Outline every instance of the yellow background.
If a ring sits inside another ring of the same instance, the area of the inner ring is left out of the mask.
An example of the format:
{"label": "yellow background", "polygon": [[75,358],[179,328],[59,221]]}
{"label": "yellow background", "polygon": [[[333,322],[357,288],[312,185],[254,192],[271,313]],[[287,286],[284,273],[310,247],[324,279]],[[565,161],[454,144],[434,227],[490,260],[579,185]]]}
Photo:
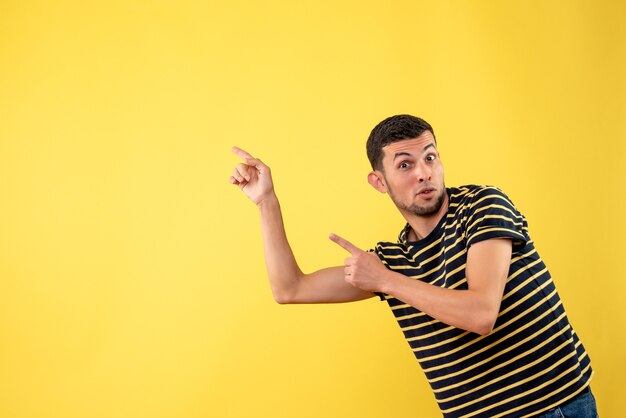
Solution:
{"label": "yellow background", "polygon": [[446,169],[447,184],[487,183],[502,187],[526,215],[537,246],[553,274],[572,323],[586,345],[596,371],[593,386],[603,417],[623,415],[626,275],[625,257],[626,9],[623,2],[543,1],[324,1],[273,2],[57,1],[0,2],[0,416],[9,418],[84,417],[440,417],[422,373],[385,304],[374,300],[342,305],[282,306],[273,303],[266,280],[256,208],[227,179],[238,161],[229,148],[237,144],[271,165],[293,248],[304,271],[342,263],[346,254],[327,239],[328,232],[337,232],[364,248],[395,237],[404,223],[388,198],[368,186],[365,141],[374,124],[395,113],[413,113],[433,123]]}

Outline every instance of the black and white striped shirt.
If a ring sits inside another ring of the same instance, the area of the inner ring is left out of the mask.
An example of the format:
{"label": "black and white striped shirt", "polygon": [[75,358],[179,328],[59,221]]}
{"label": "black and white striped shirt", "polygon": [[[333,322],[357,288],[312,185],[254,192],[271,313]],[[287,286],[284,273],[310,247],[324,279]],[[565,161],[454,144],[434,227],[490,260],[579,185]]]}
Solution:
{"label": "black and white striped shirt", "polygon": [[470,185],[457,188],[448,188],[449,204],[448,212],[428,236],[416,242],[407,242],[409,224],[402,230],[397,243],[379,242],[374,250],[389,269],[430,284],[451,289],[467,289],[465,270],[467,251],[472,244],[492,238],[511,238],[514,244],[509,273],[499,314],[492,333],[483,336],[448,325],[389,295],[383,295],[391,308],[409,344],[425,373],[444,417],[517,417],[534,415],[564,403],[589,385],[592,373],[589,357],[569,322],[549,272],[535,249],[529,234],[526,220],[504,193],[495,187]]}

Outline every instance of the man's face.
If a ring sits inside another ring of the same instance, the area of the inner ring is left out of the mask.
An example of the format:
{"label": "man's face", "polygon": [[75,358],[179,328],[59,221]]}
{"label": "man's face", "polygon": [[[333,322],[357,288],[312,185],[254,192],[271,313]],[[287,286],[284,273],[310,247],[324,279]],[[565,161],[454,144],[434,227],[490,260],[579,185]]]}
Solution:
{"label": "man's face", "polygon": [[418,216],[427,216],[437,213],[444,201],[446,195],[443,166],[440,160],[434,137],[430,131],[426,131],[418,137],[395,142],[383,147],[384,156],[382,161],[384,170],[382,174],[386,184],[388,192],[392,200],[399,209]]}

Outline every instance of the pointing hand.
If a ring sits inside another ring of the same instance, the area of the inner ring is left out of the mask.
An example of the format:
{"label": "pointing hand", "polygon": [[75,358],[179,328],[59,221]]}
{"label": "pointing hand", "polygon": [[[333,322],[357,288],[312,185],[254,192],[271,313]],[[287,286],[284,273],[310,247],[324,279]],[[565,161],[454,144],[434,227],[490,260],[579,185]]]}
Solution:
{"label": "pointing hand", "polygon": [[375,253],[363,251],[345,239],[335,234],[330,234],[329,238],[350,253],[351,257],[345,259],[344,278],[347,282],[360,289],[372,292],[384,292],[383,287],[385,283],[385,279],[390,272],[383,264]]}
{"label": "pointing hand", "polygon": [[258,205],[273,194],[274,191],[270,168],[259,159],[255,158],[247,152],[237,147],[232,147],[233,152],[245,161],[239,164],[233,171],[229,181],[233,184],[238,186],[254,203]]}

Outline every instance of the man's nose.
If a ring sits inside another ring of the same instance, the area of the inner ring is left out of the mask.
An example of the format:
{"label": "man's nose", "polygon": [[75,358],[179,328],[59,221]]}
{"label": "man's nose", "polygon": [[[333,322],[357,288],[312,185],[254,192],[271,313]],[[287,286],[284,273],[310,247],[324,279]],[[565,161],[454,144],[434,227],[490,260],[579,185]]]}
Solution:
{"label": "man's nose", "polygon": [[429,181],[431,180],[432,172],[431,168],[426,165],[427,164],[421,163],[416,165],[416,175],[419,182]]}

